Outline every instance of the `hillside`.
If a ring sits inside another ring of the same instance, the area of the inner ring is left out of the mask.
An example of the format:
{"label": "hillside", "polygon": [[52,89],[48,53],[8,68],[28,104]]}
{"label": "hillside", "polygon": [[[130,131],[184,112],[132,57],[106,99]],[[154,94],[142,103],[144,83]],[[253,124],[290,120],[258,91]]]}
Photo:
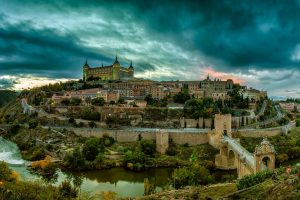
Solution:
{"label": "hillside", "polygon": [[9,102],[13,100],[17,97],[19,93],[14,91],[8,90],[0,90],[0,108],[4,106],[9,103]]}

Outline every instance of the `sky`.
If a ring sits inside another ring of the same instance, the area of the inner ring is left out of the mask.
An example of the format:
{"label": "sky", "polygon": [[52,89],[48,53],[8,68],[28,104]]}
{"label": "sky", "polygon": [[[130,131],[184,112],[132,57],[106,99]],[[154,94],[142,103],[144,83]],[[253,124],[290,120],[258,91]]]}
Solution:
{"label": "sky", "polygon": [[0,0],[0,89],[21,89],[54,82],[81,78],[83,65],[86,58],[90,66],[111,65],[117,55],[122,66],[128,66],[132,59],[136,77],[158,80],[202,80],[209,74],[212,78],[224,79],[231,78],[235,81],[262,90],[267,90],[270,96],[279,96],[300,97],[300,0],[279,1],[273,0],[253,0],[249,1],[231,0],[222,1],[216,0],[189,1],[163,0],[136,1],[66,0],[54,0],[50,1],[38,0]]}

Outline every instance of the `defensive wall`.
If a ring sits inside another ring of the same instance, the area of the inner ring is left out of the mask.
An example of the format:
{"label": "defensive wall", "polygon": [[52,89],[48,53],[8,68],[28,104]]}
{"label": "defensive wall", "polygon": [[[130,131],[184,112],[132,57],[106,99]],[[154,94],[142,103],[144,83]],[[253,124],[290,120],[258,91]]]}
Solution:
{"label": "defensive wall", "polygon": [[169,139],[173,141],[174,143],[179,144],[184,144],[188,143],[190,145],[195,145],[208,143],[209,141],[208,133],[210,130],[187,130],[182,129],[181,131],[177,129],[171,130],[173,129],[152,129],[146,130],[148,129],[134,130],[118,130],[108,129],[88,128],[90,129],[84,128],[67,128],[72,131],[76,134],[86,137],[90,137],[91,136],[100,138],[106,135],[112,137],[116,140],[120,142],[131,142],[138,141],[141,137],[141,139],[145,139],[156,140],[156,132],[162,132],[168,134]]}

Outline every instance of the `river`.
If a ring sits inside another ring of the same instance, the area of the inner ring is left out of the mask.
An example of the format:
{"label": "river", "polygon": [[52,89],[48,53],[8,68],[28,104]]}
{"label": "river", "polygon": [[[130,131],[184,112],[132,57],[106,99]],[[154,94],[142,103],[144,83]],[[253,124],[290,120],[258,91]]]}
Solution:
{"label": "river", "polygon": [[[134,197],[143,196],[144,192],[144,179],[147,178],[156,185],[156,191],[161,191],[168,183],[174,169],[175,168],[152,168],[144,172],[132,172],[122,168],[114,168],[112,169],[82,172],[64,172],[59,169],[57,179],[53,183],[54,185],[58,185],[65,180],[74,181],[74,179],[81,180],[81,190],[94,194],[100,193],[103,191],[112,191],[116,193],[118,197]],[[9,164],[10,168],[20,174],[22,180],[32,181],[42,179],[36,175],[30,173],[25,166],[26,162],[22,158],[19,150],[16,144],[0,137],[0,161],[3,161]],[[227,174],[236,175],[236,171],[224,171],[218,170],[213,172],[217,181],[220,181],[222,175]]]}
{"label": "river", "polygon": [[[114,168],[112,169],[83,172],[74,172],[74,173],[58,171],[58,175],[57,180],[52,184],[59,185],[63,181],[67,179],[71,181],[76,177],[82,180],[81,186],[81,190],[95,194],[100,193],[103,191],[111,191],[116,192],[119,197],[132,197],[143,196],[144,192],[144,179],[147,178],[154,181],[156,186],[156,191],[160,191],[163,187],[167,185],[169,177],[170,177],[173,171],[173,168],[156,168],[150,169],[144,172],[132,172],[127,170],[123,168]],[[39,180],[40,177],[30,173],[25,166],[26,162],[22,158],[19,150],[16,144],[0,137],[0,161],[3,161],[9,164],[10,168],[20,174],[22,180]]]}

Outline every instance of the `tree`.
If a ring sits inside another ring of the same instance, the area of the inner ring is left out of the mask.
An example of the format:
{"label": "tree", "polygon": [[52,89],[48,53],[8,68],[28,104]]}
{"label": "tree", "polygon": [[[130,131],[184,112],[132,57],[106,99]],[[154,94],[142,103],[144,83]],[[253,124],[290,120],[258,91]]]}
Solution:
{"label": "tree", "polygon": [[93,104],[91,105],[99,106],[103,106],[105,103],[104,99],[102,97],[99,97],[92,99],[91,103]]}
{"label": "tree", "polygon": [[141,140],[140,145],[141,145],[141,149],[144,154],[152,156],[156,151],[156,147],[153,141],[151,140]]}
{"label": "tree", "polygon": [[85,165],[85,160],[84,156],[78,147],[76,147],[73,151],[72,153],[66,155],[66,157],[64,159],[65,164],[69,167],[73,168],[74,169],[82,169]]}
{"label": "tree", "polygon": [[91,122],[88,122],[89,127],[91,128],[95,128],[96,127],[96,123],[93,121],[89,121]]}
{"label": "tree", "polygon": [[94,138],[89,138],[84,144],[82,150],[83,155],[85,156],[86,160],[91,161],[95,160],[95,159],[98,154],[100,150],[100,144],[98,139]]}
{"label": "tree", "polygon": [[112,127],[112,126],[117,124],[118,120],[115,116],[108,116],[106,120],[106,124],[110,127]]}
{"label": "tree", "polygon": [[30,119],[32,120],[29,120],[28,124],[30,129],[33,129],[37,127],[38,123],[38,121],[34,119]]}
{"label": "tree", "polygon": [[124,104],[125,102],[126,101],[122,98],[119,98],[118,102],[116,103],[120,104]]}
{"label": "tree", "polygon": [[87,105],[91,104],[92,100],[90,96],[86,97],[85,100],[86,104],[89,104]]}
{"label": "tree", "polygon": [[70,102],[70,100],[65,98],[66,99],[62,99],[60,103],[65,106],[69,106]]}
{"label": "tree", "polygon": [[186,102],[186,101],[190,99],[190,95],[186,92],[182,92],[182,91],[177,94],[173,96],[173,99],[175,103],[182,103],[182,104]]}
{"label": "tree", "polygon": [[79,98],[71,98],[70,103],[69,105],[74,106],[79,106],[81,104],[82,100]]}

